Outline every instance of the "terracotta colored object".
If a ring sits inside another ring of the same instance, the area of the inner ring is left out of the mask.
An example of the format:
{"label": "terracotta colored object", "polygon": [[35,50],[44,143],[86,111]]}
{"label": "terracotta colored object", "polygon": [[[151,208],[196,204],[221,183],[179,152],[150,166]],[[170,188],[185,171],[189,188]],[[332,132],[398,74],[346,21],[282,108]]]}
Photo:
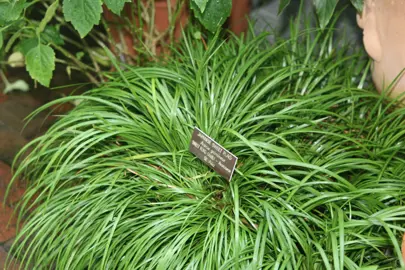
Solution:
{"label": "terracotta colored object", "polygon": [[231,31],[238,35],[242,33],[247,31],[249,25],[247,16],[249,15],[250,11],[250,0],[233,0],[232,5],[232,9],[231,14],[228,20],[229,27]]}
{"label": "terracotta colored object", "polygon": [[14,212],[13,208],[20,199],[25,191],[25,186],[18,182],[12,186],[12,188],[9,193],[5,204],[3,204],[6,189],[9,184],[12,177],[11,170],[10,166],[0,161],[0,242],[5,242],[11,238],[15,237],[17,221]]}
{"label": "terracotta colored object", "polygon": [[[117,53],[116,47],[120,47],[121,52],[125,52],[130,55],[136,55],[135,43],[138,38],[139,37],[128,29],[122,27],[125,23],[125,19],[114,14],[104,6],[104,17],[110,25],[109,30],[113,38],[116,43],[110,48]],[[250,10],[250,0],[233,0],[232,11],[227,23],[231,31],[238,35],[248,30],[248,17]],[[159,34],[167,30],[170,25],[167,0],[157,0],[154,2],[155,10],[155,19],[154,17],[155,28]],[[187,24],[189,16],[188,7],[184,5],[177,19],[173,35],[176,39],[180,38],[182,28]],[[135,24],[139,25],[138,18],[132,14],[131,5],[126,5],[123,11],[122,15],[127,17],[135,19]],[[172,15],[175,10],[177,0],[170,0],[172,11]],[[159,54],[162,48],[159,44],[155,44],[156,53]],[[144,31],[148,33],[148,26],[144,25]],[[162,40],[167,43],[168,37]],[[143,0],[146,5],[148,0]]]}
{"label": "terracotta colored object", "polygon": [[[156,29],[160,32],[167,30],[170,25],[169,18],[169,11],[168,7],[167,2],[166,0],[155,1],[155,25]],[[187,24],[188,20],[188,16],[189,16],[185,6],[183,6],[178,19],[175,25],[174,35],[176,38],[180,38],[181,34],[181,29]],[[174,8],[176,5],[177,0],[171,0],[171,7],[173,11],[171,12],[174,12]]]}
{"label": "terracotta colored object", "polygon": [[7,95],[4,94],[0,92],[0,103],[5,102],[7,99]]}
{"label": "terracotta colored object", "polygon": [[378,90],[381,92],[388,88],[393,81],[398,79],[390,90],[390,96],[395,97],[405,92],[405,74],[401,73],[405,67],[405,0],[365,0],[362,14],[357,16],[357,20],[358,24],[363,30],[364,35],[363,40],[366,51],[373,60],[372,74],[373,80]]}
{"label": "terracotta colored object", "polygon": [[[131,31],[120,26],[125,25],[125,19],[114,14],[105,7],[103,14],[106,21],[110,23],[109,30],[116,44],[121,47],[121,49],[131,55],[136,55],[135,46],[135,42],[138,38],[137,34],[132,32]],[[166,0],[156,0],[154,3],[155,10],[154,21],[154,25],[156,32],[154,34],[158,35],[167,30],[170,25],[169,18],[169,8]],[[181,35],[181,29],[187,24],[188,18],[188,13],[186,8],[184,5],[177,19],[175,26],[174,33],[173,32],[175,38],[179,38]],[[121,15],[134,20],[136,25],[139,25],[139,19],[136,14],[131,14],[132,10],[130,5],[126,5]],[[170,0],[172,13],[174,15],[177,0]],[[144,32],[148,34],[149,28],[146,22],[143,22],[144,26]],[[160,52],[159,44],[155,44],[157,52]],[[168,37],[167,36],[162,40],[167,41]],[[147,0],[143,2],[147,5]],[[137,3],[137,0],[133,1]]]}

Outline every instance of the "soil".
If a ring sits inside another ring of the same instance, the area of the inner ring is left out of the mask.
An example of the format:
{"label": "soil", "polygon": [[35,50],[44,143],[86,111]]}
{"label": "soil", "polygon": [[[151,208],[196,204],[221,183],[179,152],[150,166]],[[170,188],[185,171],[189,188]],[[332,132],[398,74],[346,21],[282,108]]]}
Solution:
{"label": "soil", "polygon": [[[4,87],[4,83],[0,80],[0,269],[5,269],[5,263],[8,253],[17,233],[17,221],[14,215],[16,205],[25,192],[25,182],[18,180],[10,187],[6,202],[4,199],[6,191],[12,178],[12,171],[11,166],[16,155],[28,142],[44,133],[52,124],[57,119],[57,115],[64,114],[73,108],[74,104],[66,104],[46,110],[33,117],[31,121],[27,122],[26,118],[37,109],[48,102],[72,93],[78,87],[64,87],[58,90],[54,90],[40,86],[35,87],[35,83],[30,79],[26,71],[23,68],[10,70],[7,77],[10,82],[18,79],[22,79],[29,83],[31,87],[29,92],[20,92],[16,91],[6,95],[2,94]],[[56,70],[51,86],[56,87],[66,85],[70,85],[86,81],[81,77],[76,77],[74,81],[70,80],[65,73],[63,67]],[[11,263],[7,269],[20,269],[20,264],[10,255]],[[14,164],[18,167],[18,161]],[[82,88],[79,92],[85,91]]]}

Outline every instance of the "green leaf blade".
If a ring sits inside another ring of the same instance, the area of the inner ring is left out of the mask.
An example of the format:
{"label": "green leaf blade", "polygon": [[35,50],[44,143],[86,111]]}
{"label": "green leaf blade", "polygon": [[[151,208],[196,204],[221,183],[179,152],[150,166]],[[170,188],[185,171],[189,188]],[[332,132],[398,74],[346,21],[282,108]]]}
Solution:
{"label": "green leaf blade", "polygon": [[191,2],[194,2],[198,7],[200,9],[201,13],[204,13],[206,6],[208,2],[208,0],[194,0]]}
{"label": "green leaf blade", "polygon": [[375,266],[368,266],[362,267],[358,270],[378,270],[378,266],[374,265]]}
{"label": "green leaf blade", "polygon": [[15,51],[20,51],[22,54],[26,56],[28,53],[30,51],[36,47],[38,46],[39,42],[40,41],[36,38],[28,38],[30,39],[26,39],[22,40],[19,44],[18,43],[15,49],[17,50]]}
{"label": "green leaf blade", "polygon": [[53,70],[55,69],[55,53],[53,49],[48,45],[38,44],[39,45],[29,51],[26,56],[26,60],[27,70],[32,78],[36,80],[44,86],[49,87],[50,81],[52,77]]}
{"label": "green leaf blade", "polygon": [[329,22],[337,5],[338,0],[327,0],[329,1],[321,0],[313,0],[313,3],[315,7],[316,11],[318,15],[319,21],[321,28],[325,28],[326,26]]}
{"label": "green leaf blade", "polygon": [[98,24],[100,20],[102,11],[102,2],[99,0],[65,0],[63,3],[63,11],[66,21],[71,22],[74,27],[79,33],[82,38],[88,34],[94,26]]}
{"label": "green leaf blade", "polygon": [[363,9],[363,0],[351,0],[352,5],[356,8],[357,12],[359,12],[360,13]]}
{"label": "green leaf blade", "polygon": [[120,15],[120,14],[124,7],[125,3],[130,2],[132,1],[130,0],[104,0],[105,5],[107,6],[109,10],[110,10],[114,13],[118,15]]}
{"label": "green leaf blade", "polygon": [[43,43],[48,44],[46,43],[51,43],[57,45],[63,45],[65,44],[64,39],[63,40],[61,33],[60,35],[59,25],[47,25],[41,34],[41,39]]}
{"label": "green leaf blade", "polygon": [[232,6],[232,0],[224,0],[220,1],[214,0],[209,0],[206,5],[204,12],[201,12],[200,7],[194,2],[190,2],[191,9],[193,9],[196,16],[206,29],[214,33],[225,21],[229,16],[231,12]]}
{"label": "green leaf blade", "polygon": [[37,34],[39,34],[44,30],[46,26],[54,16],[59,5],[59,0],[57,0],[51,4],[48,8],[46,12],[44,17],[40,23],[37,29]]}
{"label": "green leaf blade", "polygon": [[14,21],[18,19],[24,8],[24,6],[26,2],[26,0],[11,0],[8,2],[1,2],[0,5],[0,25],[6,23],[4,22]]}
{"label": "green leaf blade", "polygon": [[291,0],[281,0],[279,6],[278,14],[281,14],[286,7],[290,4]]}

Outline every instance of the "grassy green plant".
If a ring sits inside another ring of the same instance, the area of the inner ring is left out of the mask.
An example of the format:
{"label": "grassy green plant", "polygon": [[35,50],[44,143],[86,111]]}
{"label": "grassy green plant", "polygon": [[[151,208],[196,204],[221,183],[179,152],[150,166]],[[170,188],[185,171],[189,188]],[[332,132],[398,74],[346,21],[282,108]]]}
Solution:
{"label": "grassy green plant", "polygon": [[[404,266],[400,254],[399,240],[404,231],[405,166],[404,157],[405,111],[387,98],[364,88],[368,66],[361,53],[348,55],[344,48],[334,50],[332,31],[299,30],[292,26],[290,40],[281,40],[270,46],[265,35],[243,39],[232,37],[226,42],[217,36],[206,43],[188,36],[173,58],[164,63],[141,68],[131,67],[112,76],[108,83],[81,96],[67,97],[47,105],[78,99],[83,100],[72,112],[64,116],[43,136],[34,141],[24,149],[34,148],[16,172],[16,177],[25,176],[30,185],[20,205],[20,218],[29,217],[11,250],[27,268],[48,269],[52,266],[56,269],[357,269],[372,266],[388,269]],[[234,177],[229,183],[209,169],[187,151],[194,125],[199,127],[236,155],[240,159]]]}

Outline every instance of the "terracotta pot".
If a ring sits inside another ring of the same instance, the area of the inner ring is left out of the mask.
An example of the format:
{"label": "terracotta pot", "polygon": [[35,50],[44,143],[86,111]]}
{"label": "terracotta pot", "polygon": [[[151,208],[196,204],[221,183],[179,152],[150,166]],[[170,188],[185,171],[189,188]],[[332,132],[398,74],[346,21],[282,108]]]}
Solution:
{"label": "terracotta pot", "polygon": [[[125,23],[125,19],[114,14],[105,7],[103,7],[104,11],[103,13],[104,17],[109,24],[109,30],[113,39],[116,43],[112,47],[120,46],[121,50],[131,55],[136,55],[135,46],[135,42],[138,38],[137,33],[130,32],[129,29],[122,27]],[[154,27],[157,32],[157,35],[164,33],[170,26],[167,0],[156,0],[154,3],[155,10],[154,21]],[[173,34],[175,38],[180,38],[181,34],[181,30],[187,23],[189,17],[187,10],[184,5],[181,11],[176,22]],[[139,25],[139,18],[135,15],[131,14],[132,10],[130,5],[125,5],[122,15],[134,21],[135,25]],[[161,53],[161,46],[158,41],[155,45],[155,50],[157,54]],[[172,15],[174,13],[177,2],[177,0],[171,0]],[[169,36],[165,35],[159,42],[169,42]],[[145,33],[149,31],[149,26],[143,21]],[[116,53],[116,49],[112,48]],[[133,1],[137,3],[137,0]],[[145,0],[144,3],[148,3]]]}
{"label": "terracotta pot", "polygon": [[[165,0],[155,1],[155,25],[156,29],[160,32],[163,32],[167,30],[170,25],[169,19],[169,15],[167,1]],[[189,15],[185,6],[184,5],[182,9],[180,12],[179,16],[175,25],[174,34],[175,38],[177,38],[177,39],[181,37],[181,29],[187,24]],[[174,12],[174,7],[176,6],[177,0],[171,0],[171,7]]]}
{"label": "terracotta pot", "polygon": [[[123,51],[127,52],[132,55],[136,54],[135,53],[134,46],[134,42],[132,34],[126,29],[120,26],[125,24],[124,19],[122,19],[118,16],[113,13],[104,6],[103,7],[103,15],[109,25],[109,29],[108,30],[116,44],[110,44],[110,48],[113,52],[117,53],[116,46],[120,46]],[[128,15],[129,9],[126,5],[122,13]]]}
{"label": "terracotta pot", "polygon": [[238,35],[242,33],[247,32],[249,26],[247,16],[249,15],[250,11],[250,0],[233,0],[232,5],[232,9],[231,14],[228,20],[228,24],[231,31]]}

